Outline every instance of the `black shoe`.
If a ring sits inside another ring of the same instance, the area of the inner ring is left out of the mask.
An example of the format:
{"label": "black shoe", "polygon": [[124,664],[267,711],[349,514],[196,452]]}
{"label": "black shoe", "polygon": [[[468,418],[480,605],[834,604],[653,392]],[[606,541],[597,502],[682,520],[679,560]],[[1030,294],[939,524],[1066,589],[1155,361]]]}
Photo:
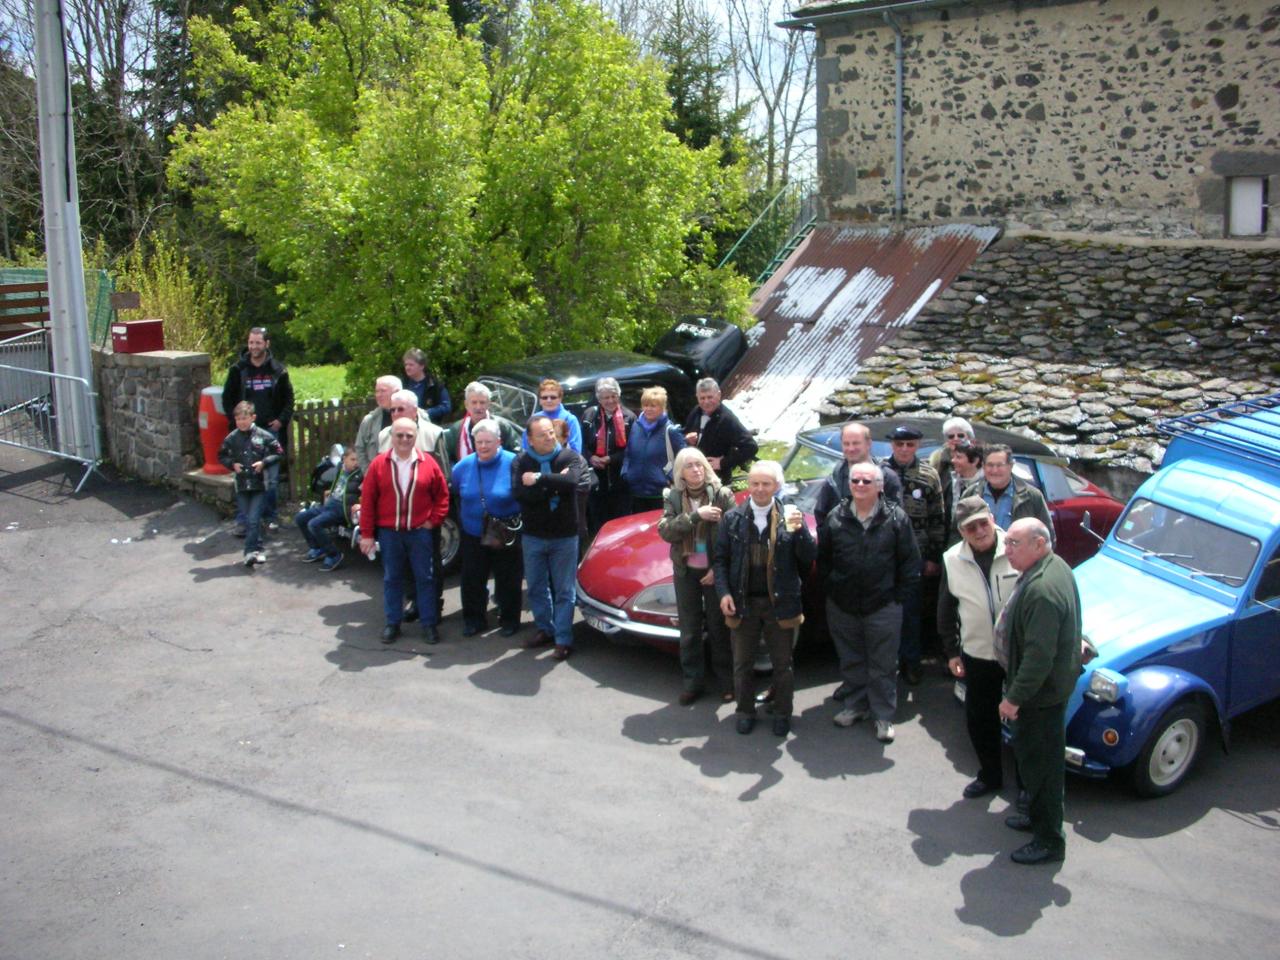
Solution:
{"label": "black shoe", "polygon": [[775,716],[772,723],[772,731],[775,736],[782,737],[787,736],[790,731],[790,718],[785,716]]}
{"label": "black shoe", "polygon": [[466,623],[462,631],[462,637],[471,637],[477,635],[485,628],[485,624]]}
{"label": "black shoe", "polygon": [[1020,814],[1029,815],[1031,799],[1028,791],[1024,789],[1019,789],[1015,803],[1015,807]]}
{"label": "black shoe", "polygon": [[391,644],[400,636],[401,630],[400,624],[389,624],[384,627],[381,636],[381,642],[385,644]]}
{"label": "black shoe", "polygon": [[755,716],[744,714],[737,717],[736,726],[737,733],[744,735],[751,733],[754,728],[756,721]]}
{"label": "black shoe", "polygon": [[429,645],[435,645],[439,643],[439,635],[436,627],[432,625],[425,625],[423,628],[423,634],[422,636],[423,642]]}
{"label": "black shoe", "polygon": [[967,784],[962,793],[964,799],[975,799],[997,791],[1001,786],[997,784],[989,784],[980,778],[978,778]]}
{"label": "black shoe", "polygon": [[1065,857],[1065,850],[1048,847],[1037,841],[1033,841],[1013,851],[1010,856],[1013,862],[1024,865],[1033,865],[1054,862],[1062,862]]}
{"label": "black shoe", "polygon": [[406,607],[403,616],[403,622],[416,622],[419,618],[419,611],[416,602],[411,601]]}
{"label": "black shoe", "polygon": [[510,637],[516,634],[519,630],[519,624],[503,624],[499,631],[500,635],[504,637]]}
{"label": "black shoe", "polygon": [[701,689],[696,689],[692,690],[685,690],[679,696],[678,701],[680,705],[685,706],[691,705],[701,698],[704,691]]}
{"label": "black shoe", "polygon": [[922,670],[919,661],[903,661],[900,667],[900,673],[905,683],[910,686],[916,686],[920,684],[922,677]]}
{"label": "black shoe", "polygon": [[1033,828],[1031,818],[1023,814],[1015,814],[1005,818],[1005,825],[1014,830],[1021,832],[1032,832]]}
{"label": "black shoe", "polygon": [[853,691],[853,686],[846,682],[842,682],[835,690],[832,695],[832,698],[837,701],[844,701]]}

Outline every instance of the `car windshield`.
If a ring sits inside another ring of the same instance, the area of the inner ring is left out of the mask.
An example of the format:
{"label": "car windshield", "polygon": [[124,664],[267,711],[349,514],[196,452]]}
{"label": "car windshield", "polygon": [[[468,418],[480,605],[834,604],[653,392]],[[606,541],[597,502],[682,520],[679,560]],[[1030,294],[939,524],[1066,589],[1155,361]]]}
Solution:
{"label": "car windshield", "polygon": [[480,381],[491,390],[490,411],[518,425],[523,425],[538,407],[537,399],[533,392],[500,381],[481,379]]}
{"label": "car windshield", "polygon": [[785,479],[794,482],[826,477],[840,461],[840,453],[826,448],[816,448],[797,442],[791,449],[783,463]]}
{"label": "car windshield", "polygon": [[1158,558],[1232,586],[1241,586],[1248,577],[1259,552],[1259,542],[1253,538],[1145,498],[1135,498],[1114,530],[1116,539],[1143,552],[1144,557]]}

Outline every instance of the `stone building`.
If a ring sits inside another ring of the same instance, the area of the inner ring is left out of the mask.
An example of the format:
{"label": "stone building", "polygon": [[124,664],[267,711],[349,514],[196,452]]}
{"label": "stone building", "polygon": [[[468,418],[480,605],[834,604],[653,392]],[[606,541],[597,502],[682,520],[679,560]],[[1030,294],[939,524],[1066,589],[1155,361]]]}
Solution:
{"label": "stone building", "polygon": [[[1151,470],[1163,455],[1155,420],[1280,390],[1280,217],[1272,215],[1280,202],[1280,2],[1244,0],[846,0],[801,5],[781,27],[816,32],[819,201],[817,227],[757,295],[755,344],[829,358],[854,343],[870,345],[826,380],[811,375],[809,393],[795,399],[829,420],[902,414],[960,415],[1037,434],[1076,458]],[[947,275],[948,232],[963,228],[993,235]],[[908,256],[864,262],[861,251],[888,248],[885,235],[915,237]]]}
{"label": "stone building", "polygon": [[[818,162],[825,219],[836,221],[998,220],[1007,226],[1167,237],[1280,236],[1280,217],[1266,215],[1280,197],[1280,4],[1259,0],[848,0],[805,4],[784,25],[817,31]],[[902,155],[900,185],[895,174],[898,143]]]}

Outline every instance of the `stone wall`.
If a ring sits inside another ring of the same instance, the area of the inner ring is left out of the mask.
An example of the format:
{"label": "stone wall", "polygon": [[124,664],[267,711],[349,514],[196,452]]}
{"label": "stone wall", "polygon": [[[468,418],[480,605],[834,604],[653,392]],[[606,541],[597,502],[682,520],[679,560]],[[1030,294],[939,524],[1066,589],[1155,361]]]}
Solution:
{"label": "stone wall", "polygon": [[117,354],[95,350],[94,361],[100,399],[105,450],[103,455],[123,471],[147,480],[176,483],[186,471],[202,465],[197,417],[201,390],[210,385],[210,355],[177,351],[159,351],[137,354]]}
{"label": "stone wall", "polygon": [[[905,39],[905,218],[912,222],[952,218],[997,219],[1009,226],[1064,231],[1116,231],[1139,236],[1223,237],[1227,176],[1268,176],[1270,203],[1280,196],[1280,6],[1273,0],[1022,0],[898,14]],[[834,220],[886,220],[894,214],[894,32],[879,19],[823,21],[818,27],[818,163],[826,218]],[[1280,237],[1280,217],[1272,215],[1266,232]],[[802,12],[817,15],[829,4],[810,4]]]}
{"label": "stone wall", "polygon": [[1235,400],[1280,391],[1280,250],[1243,248],[1238,243],[1207,246],[1101,244],[1034,236],[1007,236],[992,246],[944,292],[931,301],[897,340],[878,351],[820,411],[825,420],[909,414],[960,415],[994,425],[1022,429],[1049,441],[1066,456],[1149,471],[1161,461],[1162,444],[1152,422]]}

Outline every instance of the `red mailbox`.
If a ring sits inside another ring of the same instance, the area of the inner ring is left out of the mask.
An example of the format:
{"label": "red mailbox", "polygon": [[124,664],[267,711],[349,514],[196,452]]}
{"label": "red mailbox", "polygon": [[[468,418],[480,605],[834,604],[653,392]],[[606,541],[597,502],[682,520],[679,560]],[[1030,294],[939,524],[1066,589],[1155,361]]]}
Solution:
{"label": "red mailbox", "polygon": [[163,319],[143,319],[116,323],[111,326],[113,352],[130,354],[164,350]]}

